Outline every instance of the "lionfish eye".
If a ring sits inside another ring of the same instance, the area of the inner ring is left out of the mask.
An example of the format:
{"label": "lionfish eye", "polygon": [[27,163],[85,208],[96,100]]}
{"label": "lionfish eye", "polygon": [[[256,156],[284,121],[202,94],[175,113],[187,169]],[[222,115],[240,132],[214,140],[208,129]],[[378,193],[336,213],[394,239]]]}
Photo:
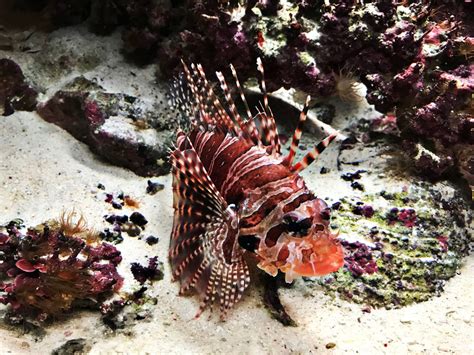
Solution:
{"label": "lionfish eye", "polygon": [[310,218],[298,219],[298,217],[294,215],[289,214],[283,217],[283,221],[286,226],[287,231],[298,235],[304,235],[308,234],[308,230],[311,228],[312,224],[312,219]]}
{"label": "lionfish eye", "polygon": [[258,249],[258,244],[259,246],[260,239],[253,235],[241,235],[243,236],[239,236],[238,241],[240,246],[245,249],[249,251],[254,252]]}

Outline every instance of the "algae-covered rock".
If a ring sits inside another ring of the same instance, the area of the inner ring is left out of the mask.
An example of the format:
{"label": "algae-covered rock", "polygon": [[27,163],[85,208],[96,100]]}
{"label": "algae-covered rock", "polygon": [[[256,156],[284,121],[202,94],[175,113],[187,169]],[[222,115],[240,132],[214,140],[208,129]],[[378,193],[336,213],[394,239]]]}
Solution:
{"label": "algae-covered rock", "polygon": [[336,273],[323,279],[321,283],[331,292],[337,293],[345,299],[378,307],[383,306],[389,308],[427,300],[442,291],[445,281],[454,276],[462,263],[462,257],[466,255],[472,245],[472,214],[466,202],[451,188],[445,186],[443,190],[435,190],[423,183],[415,183],[399,191],[383,191],[379,194],[369,194],[360,199],[345,199],[333,205],[333,227],[339,229],[341,240],[346,252],[345,266]]}

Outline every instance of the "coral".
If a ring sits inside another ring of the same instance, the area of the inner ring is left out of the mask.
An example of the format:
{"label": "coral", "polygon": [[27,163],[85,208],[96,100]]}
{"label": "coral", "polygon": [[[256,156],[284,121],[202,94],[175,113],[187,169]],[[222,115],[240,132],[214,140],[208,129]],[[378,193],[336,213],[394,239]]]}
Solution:
{"label": "coral", "polygon": [[373,120],[370,125],[370,130],[373,132],[378,132],[383,133],[389,135],[398,136],[400,135],[400,131],[397,124],[397,117],[393,114],[388,114],[383,116],[382,116]]}
{"label": "coral", "polygon": [[0,277],[4,280],[0,285],[0,301],[5,304],[9,304],[12,312],[25,317],[34,317],[39,320],[61,315],[79,305],[89,304],[94,305],[99,304],[112,294],[120,289],[123,281],[116,268],[122,259],[119,251],[110,244],[97,242],[97,235],[85,225],[85,221],[81,218],[74,222],[74,212],[56,220],[47,222],[23,234],[18,222],[10,222],[6,227],[6,234],[0,233]]}
{"label": "coral", "polygon": [[345,266],[355,277],[360,276],[364,274],[372,274],[378,271],[377,269],[377,265],[373,256],[370,248],[365,244],[358,242],[350,242],[344,241],[340,244],[342,244],[346,253],[345,260]]}
{"label": "coral", "polygon": [[352,212],[357,215],[361,215],[367,218],[371,218],[374,214],[375,212],[372,206],[368,205],[363,205],[363,203],[360,204],[362,205],[358,205],[354,208]]}
{"label": "coral", "polygon": [[[431,179],[439,179],[446,175],[454,166],[454,162],[453,158],[449,155],[444,154],[442,155],[437,155],[432,152],[424,147],[420,144],[406,144],[407,152],[412,158],[414,162],[415,167],[421,175],[425,176]],[[469,181],[472,185],[473,181]]]}
{"label": "coral", "polygon": [[[269,90],[292,87],[318,97],[337,95],[346,100],[359,101],[358,81],[362,81],[367,86],[367,100],[386,116],[374,126],[378,132],[403,136],[403,144],[410,143],[435,146],[434,154],[445,155],[452,164],[439,164],[435,167],[428,164],[415,164],[422,174],[433,179],[444,178],[453,166],[462,170],[458,152],[472,144],[472,132],[468,129],[471,115],[465,113],[472,90],[472,68],[467,64],[472,51],[472,40],[467,36],[470,17],[466,4],[443,3],[441,11],[433,12],[434,5],[416,1],[409,5],[385,1],[376,3],[332,2],[327,5],[314,2],[284,2],[247,3],[244,16],[239,17],[239,7],[230,3],[222,4],[203,2],[206,6],[185,9],[186,15],[177,27],[177,31],[164,40],[158,58],[162,74],[174,74],[179,69],[178,56],[190,62],[202,62],[208,70],[228,70],[225,65],[232,62],[237,68],[242,79],[256,76],[254,65],[255,57],[260,56],[268,73],[266,77]],[[453,145],[459,146],[455,151]]]}
{"label": "coral", "polygon": [[[473,65],[469,63],[474,51],[474,41],[472,37],[472,12],[468,3],[451,1],[375,2],[340,1],[334,2],[310,1],[250,1],[243,5],[237,1],[213,1],[91,0],[79,2],[71,0],[43,0],[43,10],[55,26],[80,22],[86,18],[92,31],[105,35],[122,24],[123,53],[140,64],[158,62],[160,75],[167,81],[181,71],[180,58],[189,63],[202,63],[208,72],[229,71],[228,64],[233,63],[242,81],[256,76],[255,59],[261,56],[266,72],[267,87],[270,92],[282,88],[293,88],[319,98],[336,95],[345,100],[358,102],[363,94],[358,82],[365,84],[367,101],[386,116],[371,126],[378,132],[401,137],[401,146],[419,144],[441,157],[442,161],[428,159],[414,160],[413,164],[421,174],[433,180],[448,177],[459,171],[474,186],[472,165],[462,153],[474,143],[472,113],[468,105],[473,93]],[[89,126],[97,128],[91,144],[98,153],[143,175],[150,175],[150,171],[167,170],[169,165],[159,169],[150,166],[160,155],[148,147],[130,145],[130,141],[112,134],[99,123],[110,115],[94,98],[70,96],[58,93],[57,101],[63,95],[71,104],[80,106],[80,115],[85,115]],[[416,158],[416,151],[408,149],[408,156]],[[52,101],[49,106],[59,106]]]}
{"label": "coral", "polygon": [[16,110],[20,110],[33,111],[36,106],[38,94],[36,90],[26,83],[25,78],[19,66],[11,60],[7,59],[0,59],[0,114],[4,116],[11,115]]}

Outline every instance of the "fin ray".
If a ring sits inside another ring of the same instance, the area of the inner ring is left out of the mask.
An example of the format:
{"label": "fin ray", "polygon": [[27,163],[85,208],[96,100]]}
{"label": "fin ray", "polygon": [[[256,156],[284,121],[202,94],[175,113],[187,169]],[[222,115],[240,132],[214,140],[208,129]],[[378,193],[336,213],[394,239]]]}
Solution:
{"label": "fin ray", "polygon": [[184,150],[177,149],[172,154],[174,203],[175,214],[169,252],[169,257],[174,278],[179,279],[181,284],[180,293],[184,293],[193,288],[199,295],[201,299],[198,315],[214,303],[218,304],[222,319],[231,307],[238,301],[249,284],[250,280],[248,268],[243,257],[243,250],[238,243],[237,215],[220,194],[211,180],[199,157],[189,142]]}

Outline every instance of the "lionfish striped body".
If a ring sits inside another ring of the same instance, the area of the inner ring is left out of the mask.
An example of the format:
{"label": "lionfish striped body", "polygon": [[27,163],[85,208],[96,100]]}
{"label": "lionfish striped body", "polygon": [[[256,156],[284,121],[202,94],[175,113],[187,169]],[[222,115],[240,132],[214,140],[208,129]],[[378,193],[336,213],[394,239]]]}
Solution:
{"label": "lionfish striped body", "polygon": [[222,318],[242,296],[250,281],[249,270],[243,254],[252,253],[257,257],[259,268],[274,276],[280,271],[284,272],[287,282],[300,275],[307,276],[323,275],[337,270],[343,265],[343,250],[329,230],[325,203],[311,193],[298,173],[313,161],[336,136],[331,135],[322,141],[298,163],[293,162],[308,108],[309,96],[303,110],[287,156],[282,155],[275,121],[269,107],[263,76],[263,68],[259,59],[258,68],[262,78],[261,87],[264,97],[264,105],[255,118],[260,120],[259,128],[250,111],[234,68],[231,69],[247,112],[247,119],[243,119],[238,112],[222,73],[217,73],[228,107],[223,106],[210,85],[201,67],[193,65],[189,68],[183,63],[186,80],[192,97],[190,117],[193,124],[189,133],[178,132],[176,149],[172,152],[174,205],[175,212],[169,252],[169,256],[174,279],[180,279],[180,295],[194,289],[201,299],[198,315],[208,306],[218,302]]}

